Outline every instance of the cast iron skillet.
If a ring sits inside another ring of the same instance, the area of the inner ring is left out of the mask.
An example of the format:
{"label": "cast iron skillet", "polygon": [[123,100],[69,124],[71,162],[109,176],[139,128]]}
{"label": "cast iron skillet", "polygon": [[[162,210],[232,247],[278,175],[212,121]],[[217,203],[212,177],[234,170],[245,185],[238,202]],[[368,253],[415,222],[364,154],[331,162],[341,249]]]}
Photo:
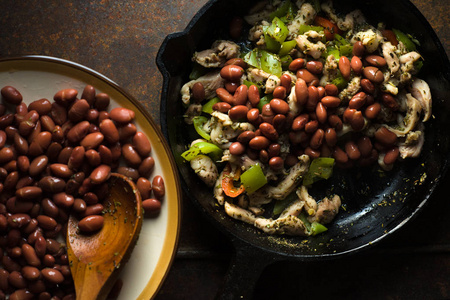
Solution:
{"label": "cast iron skillet", "polygon": [[254,283],[265,266],[277,260],[288,259],[306,261],[336,258],[356,252],[375,244],[402,226],[418,213],[443,177],[448,167],[450,155],[450,102],[444,100],[450,99],[450,71],[448,57],[430,25],[417,9],[408,1],[375,0],[335,1],[343,13],[359,7],[373,25],[382,20],[389,27],[394,27],[414,35],[421,43],[419,50],[425,61],[420,77],[430,85],[433,97],[433,118],[426,123],[425,144],[420,158],[398,162],[393,170],[387,173],[380,173],[376,167],[363,169],[337,170],[330,180],[320,183],[312,193],[319,197],[322,191],[332,187],[337,194],[341,195],[346,209],[341,211],[326,233],[310,238],[269,236],[248,225],[230,218],[217,205],[210,190],[195,175],[188,163],[184,163],[180,156],[190,142],[198,136],[183,123],[183,112],[179,92],[181,87],[187,80],[192,67],[191,57],[194,51],[208,49],[213,41],[220,38],[229,39],[227,32],[229,22],[234,15],[243,16],[256,1],[224,0],[211,0],[195,16],[183,32],[171,34],[164,41],[155,60],[164,78],[161,100],[161,116],[162,130],[169,143],[177,162],[185,192],[208,219],[227,235],[235,245],[235,255],[219,297],[227,299],[247,298],[251,296]]}

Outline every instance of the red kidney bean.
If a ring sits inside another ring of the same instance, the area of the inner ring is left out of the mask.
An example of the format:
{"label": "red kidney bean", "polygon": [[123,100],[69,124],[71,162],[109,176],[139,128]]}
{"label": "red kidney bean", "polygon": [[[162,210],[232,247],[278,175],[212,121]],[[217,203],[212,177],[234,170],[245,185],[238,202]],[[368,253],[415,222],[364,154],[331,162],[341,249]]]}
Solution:
{"label": "red kidney bean", "polygon": [[158,175],[154,177],[152,181],[152,185],[153,193],[157,199],[161,200],[161,198],[163,198],[165,194],[165,184],[163,179],[162,176]]}
{"label": "red kidney bean", "polygon": [[333,96],[325,96],[320,100],[324,106],[325,106],[328,108],[334,108],[338,107],[341,103],[341,102],[340,98]]}
{"label": "red kidney bean", "polygon": [[200,102],[205,99],[205,90],[203,84],[200,82],[196,82],[192,87],[192,96],[195,101],[199,103]]}
{"label": "red kidney bean", "polygon": [[277,156],[270,158],[269,163],[268,163],[270,168],[276,171],[283,169],[284,165],[284,161],[281,157]]}
{"label": "red kidney bean", "polygon": [[327,128],[324,135],[325,141],[328,146],[333,147],[337,144],[337,134],[335,130],[336,129],[331,128]]}
{"label": "red kidney bean", "polygon": [[366,95],[364,92],[360,92],[356,94],[350,99],[348,106],[349,108],[358,110],[364,106],[365,105],[367,96]]}
{"label": "red kidney bean", "polygon": [[270,101],[270,106],[273,112],[277,114],[287,114],[289,111],[289,106],[287,102],[283,100],[275,98]]}
{"label": "red kidney bean", "polygon": [[273,94],[274,98],[283,99],[285,99],[287,95],[287,92],[285,87],[281,86],[278,86],[274,89]]}
{"label": "red kidney bean", "polygon": [[263,136],[256,136],[252,139],[251,139],[249,143],[249,147],[255,150],[260,150],[264,149],[268,147],[270,143],[270,141],[267,137]]}
{"label": "red kidney bean", "polygon": [[288,68],[289,68],[290,71],[295,72],[304,67],[305,65],[305,60],[301,58],[296,58],[290,63]]}
{"label": "red kidney bean", "polygon": [[365,46],[363,45],[361,41],[358,41],[353,44],[353,46],[352,51],[353,55],[360,57],[364,54],[365,50]]}
{"label": "red kidney bean", "polygon": [[302,114],[298,116],[293,120],[291,127],[292,130],[297,131],[303,130],[307,122],[308,124],[309,120],[309,115],[307,114]]}
{"label": "red kidney bean", "polygon": [[386,146],[390,146],[394,145],[397,141],[397,137],[395,133],[391,132],[390,130],[383,126],[382,126],[375,132],[374,136],[376,141]]}
{"label": "red kidney bean", "polygon": [[277,143],[273,143],[271,144],[270,144],[267,150],[267,152],[270,158],[277,156],[281,155],[280,154],[281,149],[281,145]]}
{"label": "red kidney bean", "polygon": [[318,121],[316,120],[311,120],[305,124],[305,129],[304,129],[306,133],[313,133],[318,129],[319,125]]}
{"label": "red kidney bean", "polygon": [[[259,129],[260,129],[262,134],[267,138],[273,141],[275,141],[277,140],[279,136],[277,131],[275,129],[270,123],[265,122],[260,124]],[[264,147],[265,149],[268,145],[265,147]]]}
{"label": "red kidney bean", "polygon": [[136,126],[132,123],[128,123],[124,125],[119,127],[118,129],[119,133],[119,141],[122,142],[126,142],[136,134],[137,130]]}
{"label": "red kidney bean", "polygon": [[235,65],[239,66],[244,69],[247,67],[247,63],[241,58],[232,58],[226,61],[225,65]]}
{"label": "red kidney bean", "polygon": [[376,55],[369,55],[365,57],[365,61],[369,64],[376,67],[381,68],[386,66],[387,65],[386,61],[382,56]]}
{"label": "red kidney bean", "polygon": [[363,64],[361,60],[358,56],[353,56],[350,62],[351,69],[357,74],[360,74],[362,72],[363,68]]}
{"label": "red kidney bean", "polygon": [[74,197],[72,195],[68,195],[68,194],[64,192],[60,192],[60,193],[53,194],[52,201],[58,206],[64,208],[69,208],[73,205],[74,201]]}
{"label": "red kidney bean", "polygon": [[90,124],[88,121],[81,121],[71,128],[67,133],[66,138],[67,138],[69,142],[74,143],[80,142],[87,134],[89,130]]}
{"label": "red kidney bean", "polygon": [[72,121],[73,122],[78,122],[84,119],[90,107],[89,103],[84,99],[80,99],[75,101],[68,111],[68,119]]}
{"label": "red kidney bean", "polygon": [[78,94],[78,91],[74,89],[68,88],[70,89],[64,89],[59,91],[55,94],[53,98],[56,103],[66,106],[75,100]]}
{"label": "red kidney bean", "polygon": [[142,205],[143,208],[145,213],[145,216],[149,217],[153,217],[159,214],[161,209],[161,201],[157,200],[159,199],[149,198],[151,199],[147,199],[143,200]]}
{"label": "red kidney bean", "polygon": [[[94,106],[94,107],[100,111],[103,110],[107,109],[110,103],[110,98],[108,94],[104,93],[100,93],[95,95]],[[93,100],[91,100],[85,99],[89,102]]]}
{"label": "red kidney bean", "polygon": [[319,149],[322,145],[325,135],[325,133],[323,129],[319,129],[315,131],[310,140],[310,147],[315,150]]}
{"label": "red kidney bean", "polygon": [[343,77],[348,80],[350,78],[351,72],[351,65],[349,59],[345,56],[341,56],[339,60],[338,65],[340,71]]}
{"label": "red kidney bean", "polygon": [[365,125],[365,121],[361,111],[355,111],[353,115],[351,121],[350,119],[350,124],[353,130],[358,131],[362,130],[363,129]]}
{"label": "red kidney bean", "polygon": [[306,81],[301,78],[298,78],[295,85],[295,90],[296,100],[297,104],[302,106],[306,104],[308,99],[309,94],[307,85]]}
{"label": "red kidney bean", "polygon": [[242,155],[246,150],[245,146],[239,142],[233,142],[229,147],[230,154],[240,156],[238,155]]}
{"label": "red kidney bean", "polygon": [[237,105],[244,105],[247,103],[248,95],[248,88],[246,85],[242,84],[236,90],[236,91],[233,96],[233,105],[239,106]]}
{"label": "red kidney bean", "polygon": [[112,109],[109,114],[110,114],[110,118],[114,121],[121,124],[125,124],[130,122],[134,120],[135,116],[135,112],[132,110],[125,108],[121,107],[117,107],[117,108]]}
{"label": "red kidney bean", "polygon": [[2,99],[7,102],[14,105],[18,105],[22,102],[23,98],[20,92],[15,88],[11,86],[6,86],[1,89],[1,91]]}
{"label": "red kidney bean", "polygon": [[350,159],[354,160],[358,160],[361,156],[361,153],[358,147],[355,142],[351,141],[349,141],[345,143],[345,151]]}
{"label": "red kidney bean", "polygon": [[305,154],[309,156],[312,159],[318,158],[322,155],[321,154],[319,149],[312,149],[311,147],[307,147],[306,149],[305,147]]}
{"label": "red kidney bean", "polygon": [[377,102],[376,102],[366,108],[364,113],[366,118],[370,119],[374,119],[377,117],[381,110],[381,105]]}
{"label": "red kidney bean", "polygon": [[[63,282],[64,281],[64,277],[61,273],[61,272],[54,268],[45,268],[41,270],[41,273],[44,279],[53,284],[59,284]],[[96,223],[92,221],[88,223],[87,228],[89,228],[89,226],[94,227],[93,223]],[[82,228],[80,226],[81,220],[79,224],[80,230],[84,230],[85,228],[84,223],[87,223],[85,222],[83,223]],[[97,230],[88,230],[85,232],[92,232]]]}
{"label": "red kidney bean", "polygon": [[219,103],[215,103],[212,108],[213,110],[218,111],[222,113],[226,113],[227,114],[231,108],[231,105],[226,102],[217,102]]}
{"label": "red kidney bean", "polygon": [[36,253],[35,249],[30,245],[28,244],[23,244],[22,246],[22,250],[23,256],[29,265],[36,267],[38,267],[41,265],[41,261],[40,260]]}
{"label": "red kidney bean", "polygon": [[152,190],[152,186],[150,181],[147,179],[143,177],[139,177],[136,183],[136,186],[139,191],[143,200],[149,198]]}
{"label": "red kidney bean", "polygon": [[149,140],[145,134],[141,132],[137,132],[134,136],[132,140],[132,144],[135,148],[137,152],[142,156],[140,157],[147,157],[151,152],[152,148]]}
{"label": "red kidney bean", "polygon": [[87,207],[86,203],[83,199],[77,198],[73,200],[75,201],[74,202],[73,207],[74,211],[78,213],[84,213]]}
{"label": "red kidney bean", "polygon": [[382,101],[383,105],[384,105],[390,109],[390,110],[395,111],[399,110],[400,106],[396,100],[391,94],[387,93],[382,93],[381,96]]}
{"label": "red kidney bean", "polygon": [[249,111],[247,107],[243,105],[235,105],[237,106],[233,106],[229,111],[228,114],[231,120],[236,122],[240,121],[244,121],[246,120],[248,111]]}
{"label": "red kidney bean", "polygon": [[138,171],[141,177],[149,177],[153,171],[155,163],[154,159],[150,156],[144,159],[143,159],[139,167],[138,166]]}
{"label": "red kidney bean", "polygon": [[319,78],[315,75],[310,72],[306,69],[301,69],[296,72],[297,78],[301,78],[302,79],[309,85],[314,85],[314,86],[318,85],[319,81]]}
{"label": "red kidney bean", "polygon": [[398,147],[394,147],[386,151],[383,161],[386,165],[390,165],[392,164],[398,159],[399,155],[399,149]]}
{"label": "red kidney bean", "polygon": [[220,76],[226,80],[235,82],[239,81],[239,80],[245,72],[243,68],[237,65],[225,65],[220,71]]}
{"label": "red kidney bean", "polygon": [[369,79],[365,78],[364,78],[362,79],[361,80],[361,86],[364,92],[368,93],[369,94],[374,94],[376,89],[373,83]]}
{"label": "red kidney bean", "polygon": [[332,154],[336,161],[337,162],[343,164],[347,163],[349,158],[346,152],[342,150],[339,146],[336,146],[334,149],[333,154]]}
{"label": "red kidney bean", "polygon": [[314,86],[309,86],[308,89],[308,99],[306,103],[306,107],[309,112],[310,110],[310,112],[315,110],[318,103],[320,99],[319,96],[318,89]]}
{"label": "red kidney bean", "polygon": [[306,64],[306,69],[313,74],[318,75],[319,75],[322,73],[323,69],[323,63],[319,61],[308,61]]}
{"label": "red kidney bean", "polygon": [[128,163],[133,166],[135,166],[139,165],[142,161],[141,156],[140,158],[139,154],[133,146],[133,145],[128,143],[122,146],[122,152],[123,156],[127,163]]}
{"label": "red kidney bean", "polygon": [[372,143],[369,137],[366,136],[360,137],[357,142],[357,146],[360,152],[362,157],[367,157],[371,154],[372,150]]}
{"label": "red kidney bean", "polygon": [[250,130],[242,132],[237,138],[237,141],[244,145],[249,143],[250,140],[256,136],[254,132]]}
{"label": "red kidney bean", "polygon": [[96,204],[95,204],[87,206],[83,213],[80,215],[83,217],[91,216],[96,215],[102,215],[103,211],[104,211],[104,207],[102,204],[98,203]]}
{"label": "red kidney bean", "polygon": [[21,200],[33,200],[41,196],[42,194],[42,190],[40,187],[30,186],[26,186],[28,187],[24,187],[16,191],[16,197]]}
{"label": "red kidney bean", "polygon": [[280,84],[285,88],[287,93],[291,90],[291,83],[292,79],[290,75],[286,74],[283,74],[280,78]]}
{"label": "red kidney bean", "polygon": [[248,98],[248,99],[253,107],[256,107],[260,101],[260,96],[258,87],[255,85],[251,85],[248,89],[248,94],[247,92]]}
{"label": "red kidney bean", "polygon": [[327,96],[337,96],[339,93],[339,91],[336,85],[331,83],[330,84],[326,84],[324,88],[325,88],[325,92]]}
{"label": "red kidney bean", "polygon": [[250,123],[255,124],[259,122],[260,118],[260,113],[258,109],[256,108],[252,109],[250,109],[247,114],[247,119]]}
{"label": "red kidney bean", "polygon": [[40,272],[38,268],[30,266],[25,266],[22,268],[22,272],[23,276],[25,279],[30,281],[34,281],[40,278]]}
{"label": "red kidney bean", "polygon": [[328,118],[326,107],[324,106],[322,102],[319,102],[316,107],[316,111],[317,120],[322,124],[326,123]]}
{"label": "red kidney bean", "polygon": [[99,184],[103,183],[108,179],[109,179],[111,171],[111,167],[107,165],[101,165],[99,166],[93,170],[89,177],[90,181],[94,184]]}
{"label": "red kidney bean", "polygon": [[39,225],[42,229],[47,230],[54,230],[57,225],[57,224],[56,220],[48,216],[43,215],[39,215],[37,218],[37,220],[39,223]]}
{"label": "red kidney bean", "polygon": [[84,147],[87,150],[91,149],[95,149],[102,143],[104,139],[104,135],[100,132],[96,132],[88,134],[80,141],[80,145]]}
{"label": "red kidney bean", "polygon": [[384,81],[384,77],[382,72],[377,68],[372,66],[368,66],[363,69],[363,75],[372,82],[378,84],[383,82]]}
{"label": "red kidney bean", "polygon": [[218,98],[222,101],[227,103],[231,105],[234,105],[234,99],[233,95],[230,94],[226,89],[222,88],[218,88],[217,90],[216,88],[216,94]]}

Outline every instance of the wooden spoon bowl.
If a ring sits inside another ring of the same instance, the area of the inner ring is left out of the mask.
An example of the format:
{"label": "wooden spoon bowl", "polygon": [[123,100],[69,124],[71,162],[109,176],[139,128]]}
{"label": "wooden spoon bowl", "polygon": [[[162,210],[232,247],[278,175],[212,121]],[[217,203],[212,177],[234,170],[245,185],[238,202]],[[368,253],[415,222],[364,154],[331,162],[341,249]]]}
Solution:
{"label": "wooden spoon bowl", "polygon": [[142,201],[141,196],[133,182],[121,174],[112,173],[108,183],[110,187],[110,193],[102,203],[105,209],[103,229],[92,234],[80,233],[78,226],[79,219],[75,215],[71,215],[68,222],[67,239],[67,250],[70,267],[76,290],[76,299],[105,299],[118,277],[121,270],[127,262],[136,243],[142,226],[143,213],[141,205]]}

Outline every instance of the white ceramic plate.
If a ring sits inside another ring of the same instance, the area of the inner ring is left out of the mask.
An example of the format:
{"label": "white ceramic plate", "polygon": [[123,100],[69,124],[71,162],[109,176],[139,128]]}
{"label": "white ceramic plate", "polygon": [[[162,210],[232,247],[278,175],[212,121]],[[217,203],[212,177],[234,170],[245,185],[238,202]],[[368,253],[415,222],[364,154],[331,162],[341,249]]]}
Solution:
{"label": "white ceramic plate", "polygon": [[99,73],[81,65],[68,61],[56,58],[41,56],[26,56],[0,60],[0,88],[7,85],[14,86],[22,95],[26,104],[45,97],[53,102],[53,96],[57,91],[67,88],[74,88],[78,90],[80,95],[87,84],[95,86],[97,93],[102,92],[109,94],[111,101],[110,109],[117,106],[122,106],[133,110],[137,113],[135,123],[139,130],[147,135],[152,145],[152,156],[155,160],[155,169],[153,175],[160,175],[165,179],[166,195],[162,202],[161,214],[156,218],[145,218],[142,227],[138,241],[126,266],[122,271],[123,286],[118,299],[151,299],[156,295],[166,276],[174,258],[177,247],[180,223],[181,197],[177,170],[171,153],[162,134],[150,116],[137,101],[115,83]]}

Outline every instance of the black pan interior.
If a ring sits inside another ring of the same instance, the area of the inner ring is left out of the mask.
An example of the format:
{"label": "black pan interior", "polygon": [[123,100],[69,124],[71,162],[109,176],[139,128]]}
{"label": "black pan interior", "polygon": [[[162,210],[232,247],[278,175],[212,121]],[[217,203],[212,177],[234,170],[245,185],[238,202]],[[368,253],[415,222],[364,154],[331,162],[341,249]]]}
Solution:
{"label": "black pan interior", "polygon": [[433,94],[433,112],[434,118],[426,123],[425,144],[420,158],[398,162],[391,172],[380,172],[377,167],[360,169],[344,170],[336,169],[332,179],[317,185],[314,192],[318,196],[331,189],[342,196],[345,209],[341,211],[326,233],[312,238],[269,236],[246,224],[241,223],[226,216],[222,208],[218,206],[212,196],[212,192],[199,180],[187,164],[182,161],[180,155],[197,135],[183,123],[183,110],[179,94],[180,87],[187,81],[192,67],[191,58],[194,51],[207,49],[216,38],[229,38],[226,32],[231,18],[237,15],[243,16],[256,1],[217,0],[208,2],[198,13],[183,32],[169,35],[163,43],[157,57],[157,63],[164,77],[161,106],[162,131],[168,140],[178,165],[182,180],[182,185],[186,193],[214,224],[232,237],[245,241],[256,247],[272,252],[301,259],[310,259],[337,256],[353,252],[374,244],[390,233],[399,228],[415,215],[426,202],[448,167],[449,157],[450,103],[445,99],[450,99],[449,68],[449,61],[433,30],[416,8],[409,1],[371,0],[355,1],[334,1],[335,7],[344,13],[356,7],[360,8],[373,25],[382,20],[389,27],[394,27],[414,35],[421,43],[419,50],[426,62],[419,77],[427,81]]}

